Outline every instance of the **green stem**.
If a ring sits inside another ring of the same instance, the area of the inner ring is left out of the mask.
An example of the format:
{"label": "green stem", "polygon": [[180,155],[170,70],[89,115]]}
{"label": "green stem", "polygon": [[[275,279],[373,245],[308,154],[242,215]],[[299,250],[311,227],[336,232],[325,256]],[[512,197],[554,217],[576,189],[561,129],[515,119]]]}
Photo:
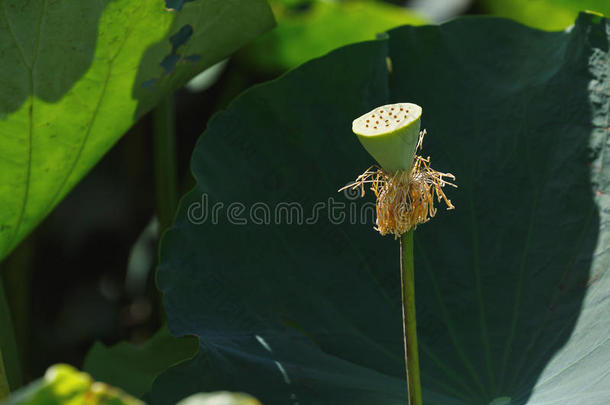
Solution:
{"label": "green stem", "polygon": [[414,280],[413,241],[413,229],[402,236],[400,244],[401,266],[402,315],[403,321],[404,345],[408,393],[410,405],[422,405],[422,399],[417,340]]}
{"label": "green stem", "polygon": [[5,322],[12,322],[12,328],[5,340],[11,347],[4,352],[4,360],[9,379],[9,384],[12,391],[22,386],[22,375],[26,375],[28,370],[28,357],[31,351],[28,349],[31,318],[31,282],[33,274],[33,259],[35,255],[36,233],[34,232],[22,241],[3,263],[1,269],[4,286],[5,299],[7,303],[6,309],[10,309],[10,319]]}
{"label": "green stem", "polygon": [[0,349],[0,401],[3,400],[8,397],[10,391],[4,365],[1,348]]}
{"label": "green stem", "polygon": [[173,95],[169,95],[159,103],[154,112],[154,147],[156,199],[157,211],[160,225],[160,234],[170,226],[174,216],[177,205],[178,196],[177,185],[177,177],[175,135],[175,109],[173,101]]}
{"label": "green stem", "polygon": [[[2,274],[0,272],[0,401],[9,396],[10,390],[9,379],[18,377],[17,372],[16,365],[9,361],[16,355],[16,347],[10,313],[5,295]],[[10,371],[14,375],[8,375]]]}

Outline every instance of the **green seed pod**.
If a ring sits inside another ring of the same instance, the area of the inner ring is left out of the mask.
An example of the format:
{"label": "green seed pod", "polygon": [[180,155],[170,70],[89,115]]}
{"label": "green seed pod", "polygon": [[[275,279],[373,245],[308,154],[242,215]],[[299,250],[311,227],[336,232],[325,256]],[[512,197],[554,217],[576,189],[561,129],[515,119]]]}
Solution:
{"label": "green seed pod", "polygon": [[416,104],[408,103],[397,103],[378,107],[354,120],[352,124],[352,129],[364,147],[375,159],[384,170],[393,173],[399,170],[410,171],[419,139],[420,123],[422,108]]}

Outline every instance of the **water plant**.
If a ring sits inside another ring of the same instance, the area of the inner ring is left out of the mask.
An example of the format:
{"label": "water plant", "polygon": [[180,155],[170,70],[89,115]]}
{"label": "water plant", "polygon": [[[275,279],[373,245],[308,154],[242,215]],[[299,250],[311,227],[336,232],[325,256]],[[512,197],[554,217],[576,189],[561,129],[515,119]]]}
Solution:
{"label": "water plant", "polygon": [[413,405],[422,405],[422,400],[417,341],[413,247],[413,232],[418,225],[426,222],[435,215],[434,199],[435,195],[439,201],[443,200],[449,209],[455,208],[442,189],[445,185],[457,186],[445,179],[456,180],[452,174],[439,172],[430,167],[430,157],[424,158],[415,153],[421,149],[426,131],[420,131],[422,107],[411,103],[397,103],[378,107],[354,120],[351,128],[364,147],[377,161],[381,165],[369,168],[352,183],[340,189],[360,189],[363,197],[365,192],[365,185],[370,184],[376,198],[376,207],[377,219],[375,228],[381,235],[392,234],[396,239],[400,238],[400,255],[402,311],[404,342],[404,347],[409,403]]}

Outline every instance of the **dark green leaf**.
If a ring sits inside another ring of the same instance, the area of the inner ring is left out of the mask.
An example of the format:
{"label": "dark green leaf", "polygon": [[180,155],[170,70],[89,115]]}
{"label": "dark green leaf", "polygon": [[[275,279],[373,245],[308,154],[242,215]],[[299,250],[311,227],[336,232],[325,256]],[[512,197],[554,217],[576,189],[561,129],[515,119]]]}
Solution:
{"label": "dark green leaf", "polygon": [[90,350],[85,360],[83,369],[97,380],[102,381],[122,389],[134,396],[139,397],[148,392],[157,376],[170,367],[193,357],[197,351],[198,345],[197,340],[192,337],[173,338],[169,333],[166,327],[162,327],[149,341],[139,347],[132,344],[123,342],[109,348],[98,342]]}
{"label": "dark green leaf", "polygon": [[[430,131],[423,148],[437,169],[455,173],[460,189],[447,191],[457,210],[443,211],[416,231],[416,295],[425,404],[447,405],[568,404],[606,405],[610,400],[610,285],[608,237],[610,179],[608,170],[609,86],[608,20],[583,14],[570,32],[546,33],[506,20],[490,18],[462,18],[441,26],[404,27],[389,32],[389,39],[349,46],[306,64],[279,79],[246,92],[210,122],[193,155],[192,168],[198,186],[183,199],[175,224],[163,240],[158,278],[173,335],[195,334],[201,342],[200,354],[158,378],[151,393],[155,403],[168,404],[189,393],[204,390],[228,389],[250,392],[267,404],[406,404],[402,340],[397,241],[377,235],[369,214],[364,222],[359,216],[371,201],[335,192],[373,163],[350,130],[352,119],[387,102],[415,102],[423,106],[422,126]],[[298,224],[275,212],[280,202],[297,202],[309,220],[317,210],[317,220]],[[259,225],[253,219],[262,219],[266,205],[270,210],[270,223]],[[392,75],[386,72],[386,55],[392,59]]]}
{"label": "dark green leaf", "polygon": [[199,0],[185,3],[179,11],[166,10],[164,0],[138,1],[131,0],[75,1],[60,1],[36,0],[26,3],[14,0],[0,2],[0,55],[3,63],[0,71],[0,182],[0,260],[29,232],[36,226],[133,123],[167,94],[181,86],[192,76],[228,55],[272,26],[273,20],[269,7],[263,0]]}

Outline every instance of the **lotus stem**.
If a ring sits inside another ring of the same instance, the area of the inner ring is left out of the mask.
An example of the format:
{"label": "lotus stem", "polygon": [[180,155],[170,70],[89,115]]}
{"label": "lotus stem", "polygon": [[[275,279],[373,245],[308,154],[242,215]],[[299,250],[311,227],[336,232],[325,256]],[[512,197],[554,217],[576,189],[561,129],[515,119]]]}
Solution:
{"label": "lotus stem", "polygon": [[170,226],[177,206],[178,197],[175,136],[175,111],[173,95],[169,95],[160,102],[154,111],[153,115],[154,129],[154,160],[157,215],[159,219],[160,227],[160,234]]}
{"label": "lotus stem", "polygon": [[415,294],[414,268],[413,251],[413,229],[403,235],[400,242],[402,309],[405,360],[407,381],[407,386],[410,405],[422,405],[422,397],[420,376],[416,319]]}
{"label": "lotus stem", "polygon": [[7,378],[2,355],[1,348],[0,349],[0,401],[3,400],[9,396],[10,390]]}
{"label": "lotus stem", "polygon": [[[0,336],[0,402],[9,396],[10,392],[10,388],[5,363],[5,358],[2,352],[8,349],[6,342],[7,339],[3,339],[3,336]],[[0,273],[0,329],[1,327],[0,333],[7,334],[7,333],[12,334],[12,325],[10,321],[10,315],[4,292],[4,287],[2,277],[2,273]]]}

